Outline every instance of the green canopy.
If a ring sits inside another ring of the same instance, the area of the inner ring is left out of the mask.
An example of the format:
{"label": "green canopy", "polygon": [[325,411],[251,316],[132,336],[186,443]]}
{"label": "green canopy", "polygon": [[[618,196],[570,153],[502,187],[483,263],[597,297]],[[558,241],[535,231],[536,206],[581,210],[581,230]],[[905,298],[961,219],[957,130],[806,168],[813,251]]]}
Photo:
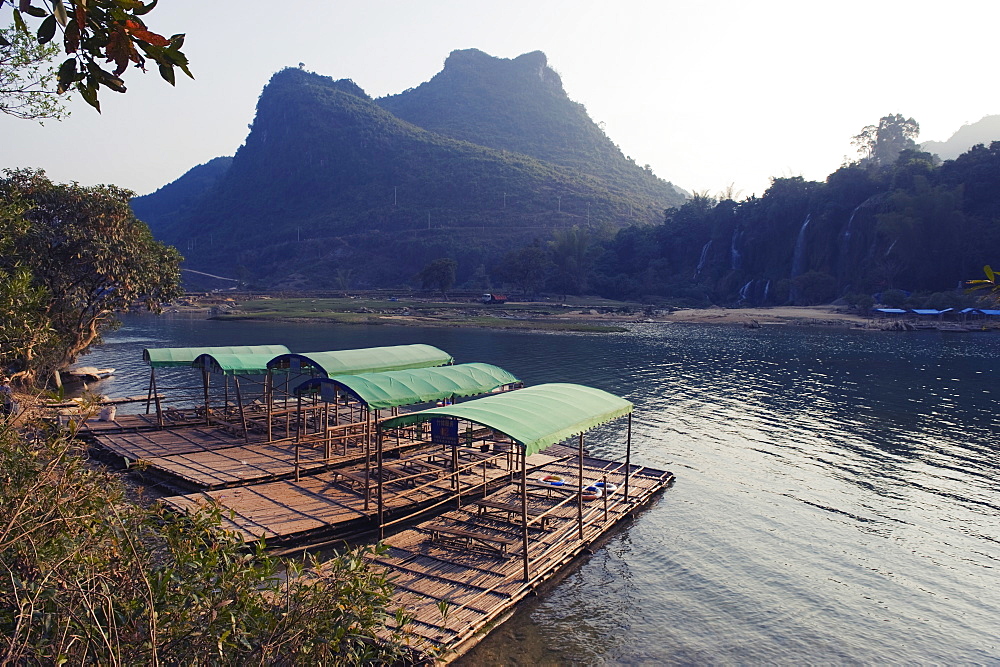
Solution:
{"label": "green canopy", "polygon": [[519,379],[502,368],[485,363],[471,363],[458,365],[355,375],[340,375],[333,378],[315,378],[308,380],[297,387],[294,392],[299,395],[319,392],[326,401],[333,401],[337,391],[346,391],[354,395],[371,409],[383,409],[453,398],[486,394],[507,385],[520,383]]}
{"label": "green canopy", "polygon": [[268,364],[268,368],[276,370],[288,370],[302,372],[316,372],[327,377],[348,374],[352,375],[441,366],[453,363],[453,356],[433,346],[422,344],[405,345],[297,354],[281,354],[273,358]]}
{"label": "green canopy", "polygon": [[277,355],[289,353],[289,349],[283,345],[258,345],[256,346],[201,347],[177,348],[148,348],[143,350],[143,359],[150,367],[154,368],[191,366],[194,360],[202,354],[265,354],[272,358]]}
{"label": "green canopy", "polygon": [[192,366],[205,369],[213,373],[220,373],[226,375],[253,375],[266,374],[268,369],[268,362],[275,356],[271,354],[201,354],[191,364]]}
{"label": "green canopy", "polygon": [[379,425],[383,430],[426,421],[436,417],[452,417],[470,421],[503,433],[524,446],[527,455],[535,454],[549,446],[617,418],[631,413],[633,406],[631,402],[598,389],[572,384],[550,383],[469,401],[456,405],[435,408],[388,419]]}

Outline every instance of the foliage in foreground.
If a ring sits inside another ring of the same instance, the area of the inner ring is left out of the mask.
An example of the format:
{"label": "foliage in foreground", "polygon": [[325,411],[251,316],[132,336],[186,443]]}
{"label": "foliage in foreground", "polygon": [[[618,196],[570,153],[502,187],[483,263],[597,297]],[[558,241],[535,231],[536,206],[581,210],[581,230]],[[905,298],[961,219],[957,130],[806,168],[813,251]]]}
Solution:
{"label": "foliage in foreground", "polygon": [[216,506],[181,518],[158,507],[144,508],[126,501],[123,486],[106,471],[87,465],[72,434],[52,432],[22,435],[0,425],[0,664],[246,664],[351,664],[401,660],[406,649],[400,635],[383,630],[387,623],[401,628],[406,620],[387,611],[392,588],[384,573],[368,566],[363,558],[377,546],[346,551],[321,564],[271,558],[259,543],[248,550],[237,534],[219,529],[220,512]]}

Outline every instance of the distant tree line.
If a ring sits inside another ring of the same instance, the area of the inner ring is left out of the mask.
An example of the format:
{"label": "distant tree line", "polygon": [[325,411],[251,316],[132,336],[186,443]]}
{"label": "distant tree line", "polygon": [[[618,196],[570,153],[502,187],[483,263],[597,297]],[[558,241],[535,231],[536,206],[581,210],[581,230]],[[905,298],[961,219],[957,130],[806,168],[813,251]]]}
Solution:
{"label": "distant tree line", "polygon": [[775,178],[765,194],[736,202],[730,193],[715,197],[699,192],[681,207],[669,209],[659,224],[630,226],[604,237],[577,230],[559,232],[551,242],[529,244],[508,253],[492,274],[527,292],[595,293],[610,298],[666,301],[682,305],[764,305],[824,303],[839,298],[862,303],[881,296],[901,294],[917,303],[944,292],[951,301],[960,300],[963,282],[982,275],[982,267],[1000,254],[1000,142],[976,146],[956,159],[942,162],[916,148],[917,123],[898,114],[887,116],[854,138],[862,158],[837,170],[822,183],[797,178]]}

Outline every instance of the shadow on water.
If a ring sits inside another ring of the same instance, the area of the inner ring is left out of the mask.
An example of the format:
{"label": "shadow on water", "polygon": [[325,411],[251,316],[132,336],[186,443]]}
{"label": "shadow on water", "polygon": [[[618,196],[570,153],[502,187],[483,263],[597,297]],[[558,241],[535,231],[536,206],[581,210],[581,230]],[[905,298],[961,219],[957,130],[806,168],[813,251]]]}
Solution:
{"label": "shadow on water", "polygon": [[[1000,352],[1000,337],[769,327],[753,331],[719,326],[637,325],[628,334],[562,335],[477,330],[231,323],[134,317],[83,363],[118,368],[118,375],[100,386],[104,393],[118,395],[143,393],[149,372],[141,363],[142,347],[284,343],[296,352],[421,342],[447,349],[459,362],[482,361],[503,366],[530,384],[553,381],[582,383],[608,390],[635,402],[633,461],[674,471],[679,480],[657,503],[550,591],[526,605],[463,660],[464,664],[823,662],[1000,662],[996,623],[1000,615],[1000,503],[993,381]],[[623,430],[603,428],[587,436],[588,449],[599,456],[623,456]]]}

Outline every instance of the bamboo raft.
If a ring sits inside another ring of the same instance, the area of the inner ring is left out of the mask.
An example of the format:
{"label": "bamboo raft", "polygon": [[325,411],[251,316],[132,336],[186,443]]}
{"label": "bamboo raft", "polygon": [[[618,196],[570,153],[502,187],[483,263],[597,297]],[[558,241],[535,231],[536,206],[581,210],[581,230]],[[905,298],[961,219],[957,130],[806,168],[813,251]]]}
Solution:
{"label": "bamboo raft", "polygon": [[647,503],[674,480],[670,472],[632,466],[628,500],[624,496],[624,464],[587,457],[584,469],[585,484],[602,479],[619,486],[615,492],[585,504],[581,535],[575,490],[577,467],[573,459],[549,463],[540,472],[561,475],[567,482],[569,493],[547,492],[537,483],[528,489],[529,516],[548,519],[530,527],[529,547],[530,575],[526,582],[522,565],[520,510],[520,489],[517,483],[508,484],[485,499],[448,512],[384,539],[389,553],[371,557],[373,564],[386,568],[396,587],[395,605],[404,609],[408,618],[405,631],[416,637],[422,652],[448,663],[473,646],[493,623],[505,617],[520,600],[563,570],[567,564],[603,537],[621,520]]}
{"label": "bamboo raft", "polygon": [[[178,492],[215,489],[266,482],[354,464],[366,457],[365,440],[373,424],[364,422],[344,423],[307,434],[304,438],[285,438],[270,442],[262,441],[247,443],[240,430],[216,423],[211,426],[189,426],[160,430],[143,429],[119,432],[93,432],[86,434],[97,448],[127,461],[140,463],[145,475],[152,477]],[[411,428],[407,437],[398,437],[387,442],[386,452],[393,453],[422,444]],[[265,440],[261,434],[256,434],[255,440]]]}
{"label": "bamboo raft", "polygon": [[[374,470],[369,471],[370,493],[365,493],[365,464],[361,463],[302,477],[298,480],[288,479],[242,487],[199,492],[164,498],[161,502],[178,511],[185,512],[210,504],[218,504],[223,510],[222,522],[224,527],[240,533],[248,543],[262,538],[272,545],[285,545],[370,530],[378,517]],[[457,473],[449,470],[446,465],[427,462],[429,457],[440,462],[444,456],[441,446],[431,445],[407,452],[399,459],[387,459],[383,491],[386,525],[412,517],[413,513],[447,505],[459,507],[484,497],[485,493],[510,479],[510,458],[506,452],[461,462]],[[530,469],[537,469],[561,459],[545,454],[538,454],[528,459]],[[409,467],[407,461],[426,468]]]}

